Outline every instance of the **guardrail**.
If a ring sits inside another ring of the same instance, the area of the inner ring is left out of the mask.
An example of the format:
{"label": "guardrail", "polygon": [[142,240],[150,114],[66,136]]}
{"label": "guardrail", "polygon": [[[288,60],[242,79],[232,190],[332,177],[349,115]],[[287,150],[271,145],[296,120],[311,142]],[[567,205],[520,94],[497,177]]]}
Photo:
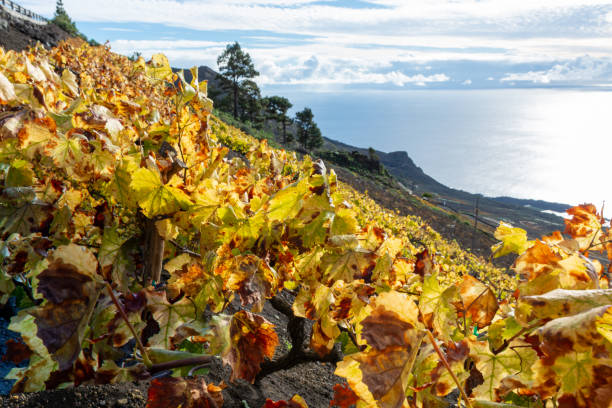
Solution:
{"label": "guardrail", "polygon": [[20,15],[20,17],[24,17],[40,24],[44,24],[48,23],[48,20],[42,16],[27,9],[17,4],[10,0],[0,0],[0,5],[9,12],[13,11],[12,15],[16,13]]}

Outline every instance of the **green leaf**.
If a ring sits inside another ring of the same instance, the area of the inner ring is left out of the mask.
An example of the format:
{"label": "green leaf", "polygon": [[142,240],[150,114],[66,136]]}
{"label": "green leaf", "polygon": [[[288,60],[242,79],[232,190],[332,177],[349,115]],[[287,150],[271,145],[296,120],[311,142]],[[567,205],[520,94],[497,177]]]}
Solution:
{"label": "green leaf", "polygon": [[12,391],[15,392],[31,392],[40,391],[45,389],[45,381],[48,379],[52,372],[58,370],[58,363],[52,359],[42,340],[37,335],[38,328],[35,322],[35,318],[27,312],[32,309],[27,309],[19,312],[16,316],[12,317],[8,329],[16,332],[20,334],[24,342],[30,349],[33,353],[27,367],[19,368],[13,368],[4,379],[13,379],[17,381],[14,385]]}
{"label": "green leaf", "polygon": [[12,162],[7,174],[5,182],[5,187],[25,187],[30,186],[34,183],[35,177],[31,164],[27,161],[18,159]]}
{"label": "green leaf", "polygon": [[433,329],[435,334],[441,339],[445,341],[450,341],[452,332],[456,325],[457,315],[456,310],[452,303],[458,299],[458,290],[457,286],[451,286],[446,288],[440,287],[438,273],[424,277],[423,288],[419,303],[420,310],[427,325]]}
{"label": "green leaf", "polygon": [[107,226],[104,231],[100,248],[98,252],[98,259],[103,275],[112,277],[113,282],[118,282],[121,286],[123,292],[127,291],[128,284],[127,279],[128,270],[130,263],[125,254],[122,247],[130,238],[121,236],[118,232],[116,227],[111,228]]}
{"label": "green leaf", "polygon": [[476,367],[483,377],[484,382],[473,390],[474,396],[479,399],[487,399],[493,401],[497,400],[496,390],[501,384],[501,382],[505,377],[513,375],[519,375],[519,378],[529,380],[531,376],[531,368],[537,359],[536,353],[531,347],[516,343],[511,344],[508,348],[497,354],[493,354],[490,349],[488,342],[482,342],[476,341],[471,343],[470,355],[474,360]]}
{"label": "green leaf", "polygon": [[337,341],[341,343],[342,352],[344,355],[348,355],[356,353],[360,351],[359,349],[354,343],[350,337],[347,332],[342,332],[339,337],[338,335]]}
{"label": "green leaf", "polygon": [[4,196],[9,195],[12,197],[0,203],[0,229],[3,234],[17,233],[21,235],[26,236],[33,232],[40,231],[50,219],[53,208],[47,204],[34,199],[34,192],[29,187],[15,187],[3,189]]}
{"label": "green leaf", "polygon": [[354,211],[347,209],[339,209],[335,214],[332,221],[330,235],[347,235],[356,233],[359,229],[359,225]]}
{"label": "green leaf", "polygon": [[156,364],[174,361],[183,359],[199,357],[203,355],[184,351],[177,350],[173,350],[154,348],[147,348],[147,353],[150,358],[152,363]]}
{"label": "green leaf", "polygon": [[316,245],[324,243],[327,237],[328,232],[324,225],[333,217],[333,213],[327,211],[320,214],[312,221],[299,228],[299,232],[302,239],[303,246],[306,248],[310,248]]}
{"label": "green leaf", "polygon": [[195,312],[194,304],[188,299],[184,298],[177,302],[172,304],[168,302],[165,292],[158,292],[151,290],[147,290],[145,294],[147,298],[147,307],[158,324],[160,328],[159,332],[149,338],[148,343],[149,347],[157,347],[170,348],[171,338],[175,333],[176,329],[184,323],[195,319]]}
{"label": "green leaf", "polygon": [[192,204],[188,196],[181,190],[177,188],[168,186],[163,184],[159,174],[145,168],[140,168],[133,174],[130,186],[143,212],[149,219],[159,215],[164,215],[171,214],[180,210],[186,210]]}
{"label": "green leaf", "polygon": [[131,191],[130,186],[132,179],[132,174],[139,168],[135,160],[124,158],[116,168],[111,178],[111,180],[106,187],[107,189],[107,194],[111,196],[118,203],[128,208],[135,207],[136,203]]}
{"label": "green leaf", "polygon": [[305,179],[300,182],[289,186],[273,195],[264,206],[265,211],[269,220],[272,221],[282,221],[296,216],[303,204],[303,198],[307,191],[307,182]]}

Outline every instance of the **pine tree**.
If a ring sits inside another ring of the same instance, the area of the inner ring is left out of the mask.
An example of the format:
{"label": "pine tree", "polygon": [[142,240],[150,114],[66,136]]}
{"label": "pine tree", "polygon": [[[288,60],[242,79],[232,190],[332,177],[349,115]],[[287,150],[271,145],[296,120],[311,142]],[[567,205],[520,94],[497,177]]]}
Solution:
{"label": "pine tree", "polygon": [[305,108],[302,112],[297,112],[295,121],[298,131],[298,142],[307,150],[312,150],[321,147],[323,144],[323,139],[322,134],[318,126],[314,121],[314,115],[310,108]]}
{"label": "pine tree", "polygon": [[218,57],[217,62],[222,78],[228,83],[232,91],[230,96],[233,103],[233,114],[234,118],[238,119],[238,102],[240,90],[243,84],[243,80],[252,79],[260,74],[255,69],[249,53],[243,52],[238,42],[233,43],[235,44],[227,45],[225,51]]}
{"label": "pine tree", "polygon": [[64,7],[62,0],[57,0],[55,14],[52,22],[58,26],[69,34],[75,36],[81,36],[75,24],[68,15]]}
{"label": "pine tree", "polygon": [[281,126],[283,143],[287,143],[293,140],[293,135],[287,133],[287,126],[291,123],[291,119],[287,115],[288,110],[293,106],[287,98],[278,96],[272,96],[267,98],[265,103],[266,107],[266,113],[267,119],[276,120]]}

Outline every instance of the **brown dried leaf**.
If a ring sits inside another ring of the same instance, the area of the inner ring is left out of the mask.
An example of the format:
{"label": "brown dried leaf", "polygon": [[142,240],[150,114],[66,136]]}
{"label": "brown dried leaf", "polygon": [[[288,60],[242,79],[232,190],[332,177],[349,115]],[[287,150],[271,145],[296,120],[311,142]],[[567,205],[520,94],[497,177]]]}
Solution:
{"label": "brown dried leaf", "polygon": [[95,274],[97,262],[93,254],[86,248],[72,244],[56,249],[49,259],[49,266],[38,275],[38,290],[48,301],[31,312],[38,327],[38,335],[59,365],[60,371],[69,368],[76,359],[81,349],[81,343],[91,315],[101,290],[103,286]]}
{"label": "brown dried leaf", "polygon": [[464,275],[463,280],[459,287],[462,304],[458,311],[468,317],[481,328],[488,326],[494,317],[499,307],[497,300],[494,293],[488,286],[469,275]]}

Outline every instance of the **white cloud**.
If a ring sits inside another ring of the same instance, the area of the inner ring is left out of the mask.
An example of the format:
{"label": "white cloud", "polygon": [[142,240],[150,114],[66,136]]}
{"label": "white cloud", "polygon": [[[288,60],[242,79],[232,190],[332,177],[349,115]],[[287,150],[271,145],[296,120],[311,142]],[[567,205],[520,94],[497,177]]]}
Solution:
{"label": "white cloud", "polygon": [[[103,0],[96,1],[64,0],[65,8],[76,22],[115,23],[120,27],[102,27],[103,31],[125,32],[125,39],[110,42],[114,50],[128,55],[138,50],[146,56],[156,52],[163,52],[179,66],[207,64],[216,67],[215,60],[225,44],[217,41],[197,41],[180,39],[184,29],[211,31],[220,30],[240,38],[262,73],[260,80],[264,83],[291,83],[316,80],[336,82],[345,74],[347,83],[360,83],[367,79],[374,83],[413,84],[427,84],[439,75],[459,77],[440,65],[468,61],[494,64],[498,67],[526,63],[549,64],[550,69],[540,69],[527,72],[498,70],[494,74],[497,79],[500,72],[510,72],[502,78],[504,84],[514,81],[529,81],[545,84],[561,80],[556,78],[588,78],[588,67],[579,75],[576,67],[563,68],[564,64],[587,54],[594,60],[606,60],[612,53],[612,0],[430,0],[426,1],[388,0],[364,0],[373,7],[353,8],[338,6],[335,1],[306,0]],[[151,37],[148,41],[131,41],[129,33],[140,23],[170,26],[176,28],[176,41]],[[46,0],[22,0],[22,5],[49,17],[54,11],[54,3]],[[418,78],[418,71],[430,74]]]}
{"label": "white cloud", "polygon": [[464,85],[468,86],[472,84],[472,80],[470,79],[468,79],[464,81],[463,80],[462,85]]}
{"label": "white cloud", "polygon": [[120,32],[140,32],[140,30],[128,28],[114,27],[104,27],[99,29],[103,31]]}
{"label": "white cloud", "polygon": [[[423,2],[396,0],[371,1],[370,3],[387,5],[387,8],[366,8],[358,9],[336,6],[332,1],[325,4],[311,0],[213,0],[209,1],[147,0],[100,0],[96,2],[77,0],[65,0],[65,8],[76,21],[144,22],[165,24],[188,28],[214,30],[260,30],[289,33],[335,33],[361,31],[409,34],[417,27],[422,28],[421,32],[434,33],[453,31],[460,27],[469,32],[488,30],[504,32],[526,33],[525,29],[538,29],[552,17],[577,14],[583,8],[601,7],[603,13],[609,12],[610,2],[603,0],[540,0],[536,1],[492,0],[481,1],[471,0],[434,0]],[[42,14],[53,15],[53,2],[45,0],[24,0],[22,4]]]}
{"label": "white cloud", "polygon": [[585,56],[585,57],[559,64],[555,64],[552,68],[546,70],[523,72],[525,73],[511,73],[507,74],[500,80],[503,82],[526,81],[541,84],[549,84],[553,82],[575,82],[584,84],[612,77],[612,61],[608,60],[598,60]]}

